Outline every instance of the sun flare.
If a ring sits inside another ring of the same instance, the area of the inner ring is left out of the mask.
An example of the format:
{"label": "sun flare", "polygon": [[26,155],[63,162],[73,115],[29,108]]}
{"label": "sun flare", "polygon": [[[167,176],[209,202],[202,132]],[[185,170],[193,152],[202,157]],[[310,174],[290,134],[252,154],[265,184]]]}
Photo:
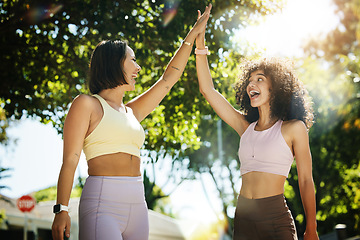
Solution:
{"label": "sun flare", "polygon": [[325,34],[336,27],[339,23],[339,18],[334,14],[335,7],[330,0],[289,0],[282,11],[276,14],[268,16],[257,26],[251,26],[243,30],[238,31],[234,39],[241,39],[241,41],[246,41],[264,50],[264,55],[293,56],[298,56],[302,54],[301,48],[310,37],[319,36]]}

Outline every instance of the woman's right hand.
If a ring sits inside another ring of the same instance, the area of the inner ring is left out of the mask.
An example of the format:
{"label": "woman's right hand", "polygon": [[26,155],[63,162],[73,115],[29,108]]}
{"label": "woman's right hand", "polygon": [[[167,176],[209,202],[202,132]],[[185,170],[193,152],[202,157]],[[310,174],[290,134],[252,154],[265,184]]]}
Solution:
{"label": "woman's right hand", "polygon": [[70,233],[71,221],[68,212],[64,211],[61,212],[56,214],[55,215],[52,227],[52,236],[54,240],[64,240],[64,236],[66,236],[66,238],[69,238],[70,237]]}
{"label": "woman's right hand", "polygon": [[[204,49],[205,47],[205,32],[206,28],[202,28],[204,29],[197,35],[196,40],[196,47],[199,49]],[[201,12],[202,11],[198,10],[198,20],[200,19],[202,15],[201,16]],[[210,6],[211,8],[211,3]]]}
{"label": "woman's right hand", "polygon": [[212,5],[211,3],[207,6],[206,6],[205,10],[202,15],[199,9],[198,12],[198,16],[197,21],[194,25],[192,30],[191,31],[195,33],[195,36],[197,36],[201,33],[205,33],[207,22],[209,18],[211,9],[212,9]]}

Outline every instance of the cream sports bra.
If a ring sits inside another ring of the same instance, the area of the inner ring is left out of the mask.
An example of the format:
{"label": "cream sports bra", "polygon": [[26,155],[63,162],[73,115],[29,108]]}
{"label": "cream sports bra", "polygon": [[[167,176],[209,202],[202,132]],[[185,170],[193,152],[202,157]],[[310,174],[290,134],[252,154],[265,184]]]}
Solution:
{"label": "cream sports bra", "polygon": [[140,157],[140,149],[144,142],[145,138],[145,134],[141,125],[133,114],[132,109],[127,107],[126,109],[126,113],[116,111],[99,95],[95,94],[94,96],[100,101],[103,109],[103,116],[100,122],[92,132],[85,138],[83,148],[87,161],[95,157],[103,155],[121,152],[126,153]]}

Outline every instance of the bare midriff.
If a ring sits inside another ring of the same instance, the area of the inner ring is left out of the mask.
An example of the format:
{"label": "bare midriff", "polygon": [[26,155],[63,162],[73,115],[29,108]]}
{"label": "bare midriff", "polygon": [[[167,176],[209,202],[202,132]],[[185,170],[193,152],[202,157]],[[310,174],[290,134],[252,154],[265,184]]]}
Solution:
{"label": "bare midriff", "polygon": [[88,163],[88,174],[91,176],[128,176],[133,177],[141,175],[140,166],[140,158],[136,156],[125,153],[121,153],[108,154],[99,156],[89,160]]}
{"label": "bare midriff", "polygon": [[286,178],[285,176],[278,175],[269,173],[259,172],[250,172],[242,175],[242,184],[240,192],[240,196],[250,199],[257,199],[269,197],[285,193],[284,192],[284,186]]}

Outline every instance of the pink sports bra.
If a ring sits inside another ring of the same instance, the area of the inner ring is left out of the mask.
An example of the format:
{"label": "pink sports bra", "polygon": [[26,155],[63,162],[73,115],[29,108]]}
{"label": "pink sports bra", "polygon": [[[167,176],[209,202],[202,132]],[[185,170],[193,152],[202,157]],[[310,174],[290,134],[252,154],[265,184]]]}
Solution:
{"label": "pink sports bra", "polygon": [[282,120],[278,120],[271,128],[261,131],[256,131],[255,128],[257,121],[250,124],[240,139],[240,144],[238,153],[241,165],[240,168],[241,175],[254,171],[270,173],[280,175],[287,177],[289,173],[294,157],[281,132]]}

